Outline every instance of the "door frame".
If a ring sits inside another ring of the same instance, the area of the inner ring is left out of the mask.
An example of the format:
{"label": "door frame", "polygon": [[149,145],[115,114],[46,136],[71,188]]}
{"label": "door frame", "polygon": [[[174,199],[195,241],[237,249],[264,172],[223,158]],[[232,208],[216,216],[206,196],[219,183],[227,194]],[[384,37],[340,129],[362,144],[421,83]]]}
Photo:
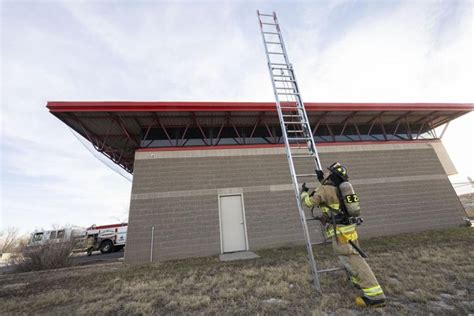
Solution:
{"label": "door frame", "polygon": [[241,200],[242,209],[242,213],[244,225],[245,245],[245,249],[241,251],[248,251],[249,249],[247,230],[246,219],[245,208],[243,196],[243,193],[229,193],[227,194],[218,194],[218,211],[219,215],[220,237],[220,242],[221,254],[224,254],[223,243],[223,230],[221,210],[221,197],[232,196],[240,196]]}

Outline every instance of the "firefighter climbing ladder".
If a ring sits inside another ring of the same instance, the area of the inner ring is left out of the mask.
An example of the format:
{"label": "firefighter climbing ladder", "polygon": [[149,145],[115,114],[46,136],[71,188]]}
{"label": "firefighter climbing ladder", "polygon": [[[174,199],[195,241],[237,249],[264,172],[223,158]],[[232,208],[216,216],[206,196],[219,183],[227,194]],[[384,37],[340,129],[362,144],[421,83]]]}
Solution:
{"label": "firefighter climbing ladder", "polygon": [[307,221],[312,219],[307,219],[300,198],[300,184],[316,177],[316,173],[305,173],[297,174],[294,159],[312,159],[316,170],[322,170],[320,161],[305,108],[301,96],[293,67],[289,60],[277,18],[276,13],[264,14],[257,11],[263,41],[276,102],[278,115],[286,150],[287,157],[299,213],[303,229],[314,286],[319,293],[321,292],[319,273],[341,270],[343,268],[337,268],[318,270],[314,256]]}

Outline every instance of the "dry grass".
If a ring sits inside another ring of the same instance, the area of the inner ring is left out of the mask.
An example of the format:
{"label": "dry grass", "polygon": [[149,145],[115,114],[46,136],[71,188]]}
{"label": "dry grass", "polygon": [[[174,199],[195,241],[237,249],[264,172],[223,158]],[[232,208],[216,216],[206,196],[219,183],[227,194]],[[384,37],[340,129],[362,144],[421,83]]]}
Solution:
{"label": "dry grass", "polygon": [[14,269],[18,272],[22,272],[54,269],[71,266],[73,265],[73,261],[70,255],[75,245],[71,242],[63,242],[61,243],[50,243],[29,247],[24,247],[22,251],[22,256],[15,258],[13,258],[11,263],[14,265]]}
{"label": "dry grass", "polygon": [[468,216],[470,219],[474,219],[474,193],[468,193],[470,194],[466,194],[459,196],[460,200],[464,207]]}
{"label": "dry grass", "polygon": [[[328,312],[337,315],[371,314],[406,315],[421,314],[464,315],[474,312],[474,268],[472,259],[474,254],[474,228],[459,228],[447,230],[372,239],[362,243],[371,257],[369,262],[390,300],[388,306],[383,309],[367,311],[355,308],[352,302],[357,293],[346,281],[344,272],[322,276],[322,284],[325,294],[321,297],[316,296],[310,285],[305,250],[301,247],[266,250],[258,252],[260,258],[255,260],[225,263],[219,261],[216,257],[182,260],[151,265],[131,266],[118,263],[0,276],[0,313],[26,313],[123,314],[185,313],[238,314],[302,314],[323,315]],[[335,261],[331,254],[330,246],[315,247],[320,265],[325,267],[333,266]]]}

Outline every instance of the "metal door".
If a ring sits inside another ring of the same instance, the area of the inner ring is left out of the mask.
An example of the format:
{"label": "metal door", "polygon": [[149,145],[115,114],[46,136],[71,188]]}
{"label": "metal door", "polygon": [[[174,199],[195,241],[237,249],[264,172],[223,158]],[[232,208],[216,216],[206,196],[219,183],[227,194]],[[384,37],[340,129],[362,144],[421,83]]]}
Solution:
{"label": "metal door", "polygon": [[227,195],[219,196],[220,223],[221,227],[221,247],[223,253],[241,251],[247,250],[247,244],[245,218],[242,195]]}

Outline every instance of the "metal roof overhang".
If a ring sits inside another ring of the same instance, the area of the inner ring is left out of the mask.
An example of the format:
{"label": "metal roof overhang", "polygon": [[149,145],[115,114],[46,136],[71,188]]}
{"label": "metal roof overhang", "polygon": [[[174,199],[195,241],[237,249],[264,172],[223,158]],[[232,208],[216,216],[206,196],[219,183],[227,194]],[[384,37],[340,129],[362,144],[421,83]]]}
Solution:
{"label": "metal roof overhang", "polygon": [[[48,102],[47,107],[50,112],[90,142],[99,151],[128,172],[133,172],[134,152],[141,147],[142,139],[149,139],[150,131],[157,128],[163,131],[169,141],[169,147],[180,147],[179,139],[174,140],[167,134],[167,129],[182,128],[185,134],[189,127],[197,128],[204,137],[206,128],[229,126],[236,130],[241,127],[248,127],[253,132],[259,127],[268,129],[279,126],[275,103],[269,102],[75,102]],[[315,136],[318,128],[323,127],[342,135],[346,134],[348,125],[366,126],[369,132],[378,125],[394,128],[403,125],[417,129],[418,134],[442,125],[473,110],[473,104],[447,103],[306,103],[305,105]],[[215,146],[211,140],[210,146]]]}

